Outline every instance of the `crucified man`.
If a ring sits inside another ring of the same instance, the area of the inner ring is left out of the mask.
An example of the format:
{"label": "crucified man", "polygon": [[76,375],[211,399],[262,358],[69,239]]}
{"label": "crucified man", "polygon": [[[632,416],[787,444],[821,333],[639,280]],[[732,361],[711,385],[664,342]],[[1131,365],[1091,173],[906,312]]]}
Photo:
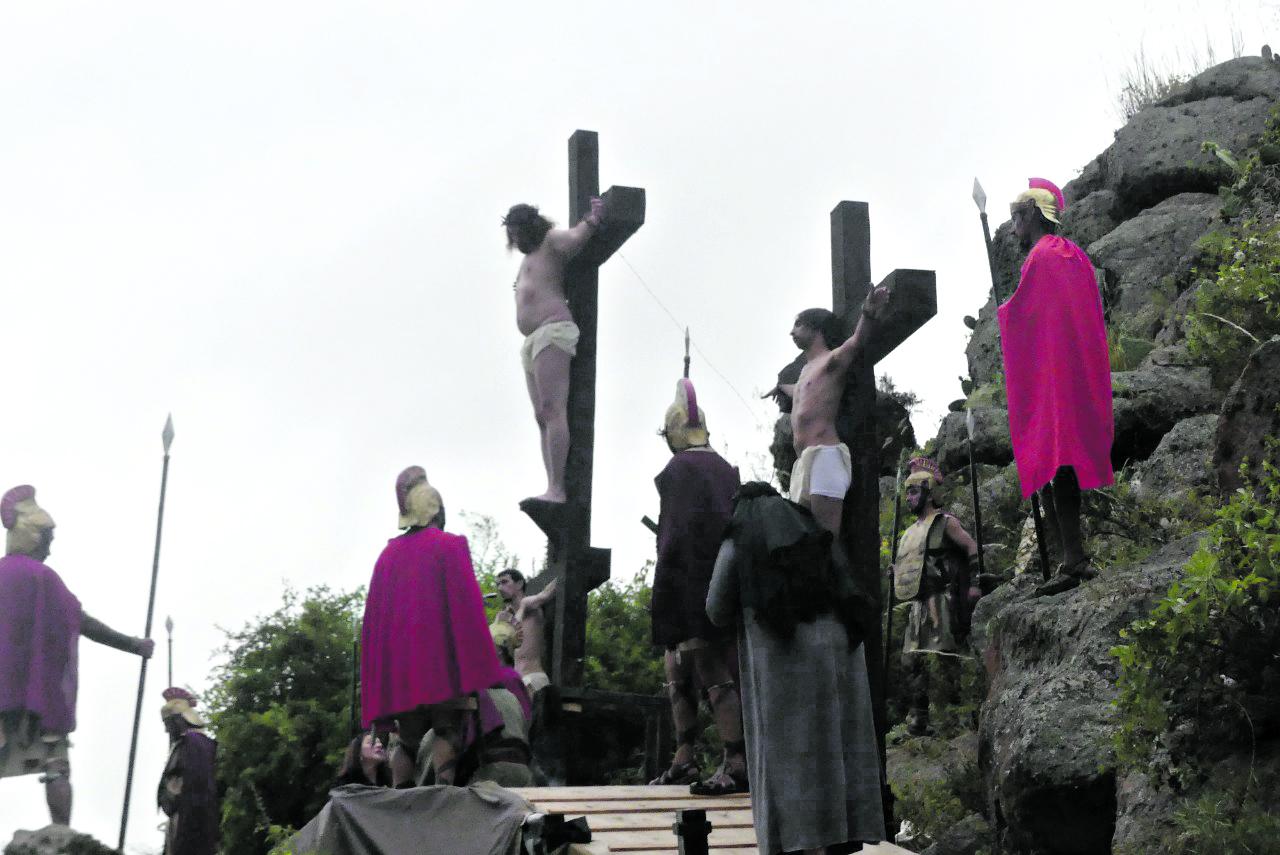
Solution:
{"label": "crucified man", "polygon": [[517,248],[524,255],[514,284],[517,327],[525,337],[521,353],[528,391],[540,432],[541,449],[548,485],[543,494],[523,500],[521,506],[566,503],[565,472],[569,447],[569,431],[567,415],[571,364],[580,334],[568,304],[564,281],[566,264],[580,252],[598,228],[603,217],[603,201],[593,197],[590,212],[574,228],[558,229],[531,204],[513,205],[502,222],[507,232],[508,249]]}
{"label": "crucified man", "polygon": [[845,341],[840,340],[840,319],[827,309],[808,309],[798,315],[791,331],[792,341],[804,352],[805,364],[796,383],[777,386],[766,395],[790,397],[793,401],[791,413],[795,448],[798,458],[792,473],[790,490],[793,500],[809,508],[823,527],[839,537],[844,500],[852,479],[852,462],[848,448],[838,437],[835,422],[850,367],[860,355],[879,313],[888,300],[888,289],[882,286],[872,290],[865,301],[859,321],[852,335]]}

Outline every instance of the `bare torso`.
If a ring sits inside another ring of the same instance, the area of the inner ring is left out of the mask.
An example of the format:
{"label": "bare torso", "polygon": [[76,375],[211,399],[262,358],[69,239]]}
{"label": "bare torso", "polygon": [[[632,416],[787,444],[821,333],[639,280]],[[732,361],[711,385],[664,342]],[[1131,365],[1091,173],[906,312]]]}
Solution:
{"label": "bare torso", "polygon": [[834,360],[832,352],[827,352],[811,359],[804,367],[795,385],[791,417],[792,421],[794,447],[798,453],[811,446],[818,445],[834,445],[840,442],[835,425],[835,420],[846,380],[846,371]]}
{"label": "bare torso", "polygon": [[553,229],[547,235],[540,246],[523,258],[515,283],[516,321],[520,332],[526,336],[547,323],[573,320],[567,302],[564,285],[565,256],[555,248],[564,238]]}
{"label": "bare torso", "polygon": [[508,604],[503,610],[503,614],[522,630],[522,642],[514,653],[515,668],[522,676],[545,671],[541,658],[544,638],[544,620],[541,606],[529,606],[523,601],[518,605]]}

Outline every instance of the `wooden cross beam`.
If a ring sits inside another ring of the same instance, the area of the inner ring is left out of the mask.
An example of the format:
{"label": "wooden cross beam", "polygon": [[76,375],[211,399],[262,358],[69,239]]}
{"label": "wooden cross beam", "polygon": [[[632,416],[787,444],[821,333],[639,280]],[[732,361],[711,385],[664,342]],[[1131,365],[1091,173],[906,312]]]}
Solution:
{"label": "wooden cross beam", "polygon": [[[852,365],[835,424],[840,438],[850,449],[853,467],[852,483],[843,505],[841,538],[861,585],[877,598],[875,611],[859,616],[866,633],[865,650],[882,760],[887,729],[885,701],[884,641],[881,635],[879,497],[880,442],[874,417],[876,400],[875,365],[936,314],[936,279],[933,271],[897,269],[880,283],[889,288],[890,296],[879,323],[860,360]],[[841,318],[846,336],[852,333],[871,285],[869,208],[865,202],[841,201],[831,213],[833,311]]]}
{"label": "wooden cross beam", "polygon": [[610,550],[591,547],[591,507],[593,467],[598,301],[598,269],[645,223],[646,195],[642,188],[614,186],[600,195],[598,137],[594,131],[576,130],[569,140],[569,225],[575,224],[590,211],[590,197],[602,195],[606,205],[602,225],[566,270],[565,287],[570,309],[580,332],[576,355],[571,365],[568,411],[570,445],[566,470],[567,504],[557,514],[529,514],[548,537],[547,569],[528,584],[529,593],[536,593],[554,577],[560,581],[553,613],[547,616],[547,634],[550,641],[550,679],[559,686],[581,686],[584,653],[587,594],[610,578]]}

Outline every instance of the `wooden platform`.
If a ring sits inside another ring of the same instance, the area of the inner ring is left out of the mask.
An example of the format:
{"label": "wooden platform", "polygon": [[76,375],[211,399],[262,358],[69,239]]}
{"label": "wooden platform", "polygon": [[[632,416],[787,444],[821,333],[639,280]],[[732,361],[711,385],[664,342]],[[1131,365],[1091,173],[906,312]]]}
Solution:
{"label": "wooden platform", "polygon": [[[687,786],[603,786],[581,787],[526,788],[514,790],[542,813],[561,813],[568,819],[585,816],[592,831],[593,840],[604,842],[611,851],[633,855],[674,855],[678,850],[678,842],[673,830],[677,811],[691,808],[704,809],[712,826],[709,842],[712,855],[758,855],[752,820],[750,796],[704,797],[690,796]],[[879,844],[862,850],[869,855],[890,855],[909,852],[891,844]]]}

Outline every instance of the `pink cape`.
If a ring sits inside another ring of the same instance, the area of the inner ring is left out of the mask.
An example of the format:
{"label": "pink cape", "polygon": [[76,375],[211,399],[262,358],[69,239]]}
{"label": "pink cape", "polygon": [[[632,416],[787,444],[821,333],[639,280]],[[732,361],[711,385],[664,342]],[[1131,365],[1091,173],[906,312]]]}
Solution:
{"label": "pink cape", "polygon": [[8,555],[0,559],[0,712],[25,711],[38,715],[42,729],[52,733],[66,734],[76,730],[75,712],[78,680],[78,646],[82,613],[79,601],[66,587],[56,572],[39,561],[24,555]]}
{"label": "pink cape", "polygon": [[998,311],[1012,444],[1024,499],[1051,480],[1059,467],[1072,466],[1083,490],[1101,487],[1114,483],[1110,454],[1113,436],[1112,393],[1108,347],[1101,300],[1092,264],[1082,249],[1066,238],[1047,234],[1033,247],[1023,266],[1017,291]]}
{"label": "pink cape", "polygon": [[402,713],[482,690],[500,682],[504,676],[485,617],[482,595],[474,574],[465,538],[428,527],[393,539],[385,547],[376,564],[367,596],[362,637],[361,677],[362,691],[362,717],[365,728],[378,721],[384,723]]}

